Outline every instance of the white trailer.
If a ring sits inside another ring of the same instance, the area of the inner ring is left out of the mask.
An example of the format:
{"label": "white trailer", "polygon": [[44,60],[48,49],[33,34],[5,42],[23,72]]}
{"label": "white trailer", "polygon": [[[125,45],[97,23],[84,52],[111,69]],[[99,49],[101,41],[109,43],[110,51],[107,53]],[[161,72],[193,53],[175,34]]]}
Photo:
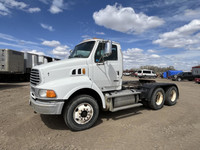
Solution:
{"label": "white trailer", "polygon": [[39,55],[27,52],[22,52],[9,49],[0,49],[0,79],[9,81],[14,79],[15,80],[23,80],[29,81],[30,74],[32,67],[42,64],[47,63],[52,61],[52,58],[48,56],[39,56]]}
{"label": "white trailer", "polygon": [[192,74],[195,76],[200,76],[200,66],[196,66],[192,67]]}
{"label": "white trailer", "polygon": [[1,62],[0,70],[0,74],[20,74],[24,73],[24,53],[17,51],[16,51],[9,49],[0,49],[0,64]]}

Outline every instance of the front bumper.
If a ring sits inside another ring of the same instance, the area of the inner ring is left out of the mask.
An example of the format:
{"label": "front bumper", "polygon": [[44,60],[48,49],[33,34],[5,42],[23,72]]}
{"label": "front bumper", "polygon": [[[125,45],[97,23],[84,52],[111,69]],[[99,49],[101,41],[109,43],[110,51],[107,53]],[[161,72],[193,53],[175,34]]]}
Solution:
{"label": "front bumper", "polygon": [[29,100],[31,106],[33,107],[34,111],[40,114],[60,114],[62,113],[62,109],[64,104],[64,101],[59,102],[53,101],[42,101],[35,99],[34,100],[31,96],[30,98],[30,102]]}

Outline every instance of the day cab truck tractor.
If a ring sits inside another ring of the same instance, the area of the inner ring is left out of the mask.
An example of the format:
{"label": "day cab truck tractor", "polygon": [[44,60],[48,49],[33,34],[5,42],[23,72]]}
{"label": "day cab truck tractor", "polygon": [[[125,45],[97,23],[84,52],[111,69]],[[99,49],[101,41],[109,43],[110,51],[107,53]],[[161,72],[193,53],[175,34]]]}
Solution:
{"label": "day cab truck tractor", "polygon": [[164,104],[169,105],[175,105],[179,96],[178,87],[172,83],[157,83],[153,80],[122,81],[123,67],[123,61],[121,48],[119,43],[108,41],[101,39],[91,39],[82,42],[75,47],[68,59],[43,65],[36,66],[31,70],[30,86],[31,84],[30,93],[30,104],[37,113],[42,114],[63,115],[65,122],[69,129],[76,131],[87,129],[94,125],[98,117],[100,109],[113,112],[126,109],[132,108],[141,104],[152,109],[157,110],[162,108]]}

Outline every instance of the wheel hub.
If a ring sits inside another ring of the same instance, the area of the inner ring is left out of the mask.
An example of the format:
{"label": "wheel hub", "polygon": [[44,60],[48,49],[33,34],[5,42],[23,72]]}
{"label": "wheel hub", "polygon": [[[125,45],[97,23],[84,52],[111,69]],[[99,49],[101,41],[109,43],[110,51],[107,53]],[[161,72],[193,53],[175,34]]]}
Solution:
{"label": "wheel hub", "polygon": [[172,90],[170,96],[171,96],[171,100],[173,103],[176,99],[176,91],[174,90]]}
{"label": "wheel hub", "polygon": [[74,109],[73,116],[74,121],[79,124],[85,124],[91,120],[93,116],[94,111],[92,107],[89,103],[82,103],[80,104]]}
{"label": "wheel hub", "polygon": [[161,105],[163,101],[163,94],[160,92],[158,92],[156,96],[156,103],[157,105]]}

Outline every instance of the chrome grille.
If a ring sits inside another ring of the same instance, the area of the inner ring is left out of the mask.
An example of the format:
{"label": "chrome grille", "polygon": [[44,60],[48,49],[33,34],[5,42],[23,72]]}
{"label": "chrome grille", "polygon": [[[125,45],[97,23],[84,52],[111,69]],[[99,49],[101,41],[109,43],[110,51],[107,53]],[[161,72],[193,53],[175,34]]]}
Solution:
{"label": "chrome grille", "polygon": [[31,72],[30,79],[30,83],[33,85],[38,85],[40,83],[40,79],[39,70],[36,69],[32,69]]}

